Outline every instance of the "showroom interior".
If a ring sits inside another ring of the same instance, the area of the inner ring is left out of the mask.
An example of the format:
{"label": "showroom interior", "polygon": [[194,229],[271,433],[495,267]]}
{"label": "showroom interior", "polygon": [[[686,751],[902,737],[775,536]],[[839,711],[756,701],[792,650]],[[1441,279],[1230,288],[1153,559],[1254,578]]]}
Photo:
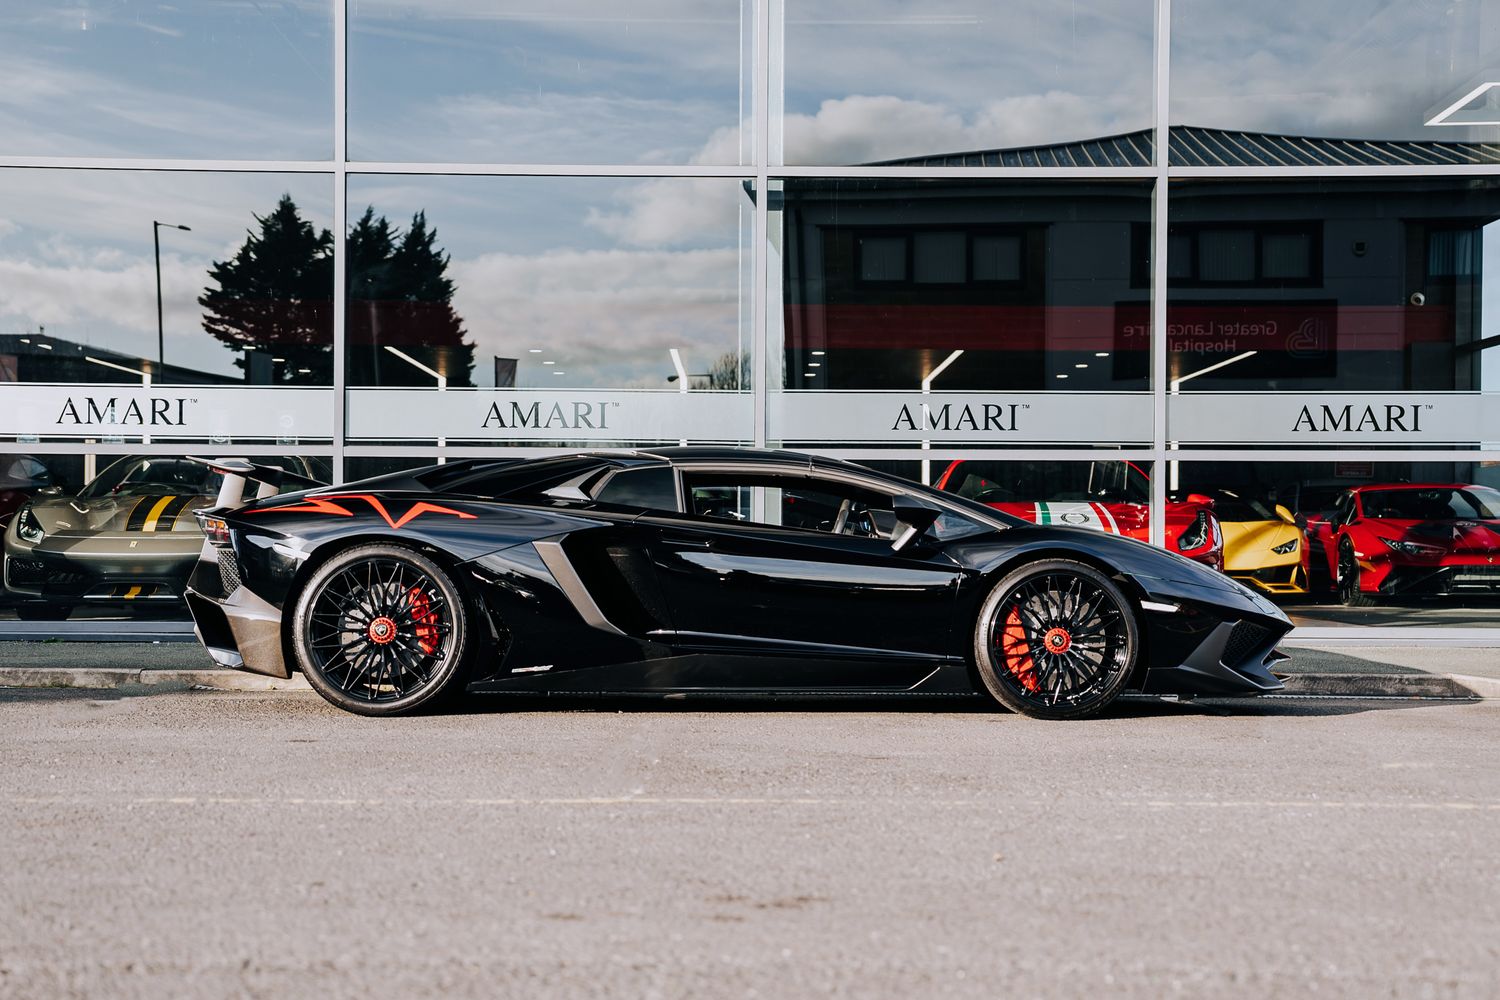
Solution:
{"label": "showroom interior", "polygon": [[[692,444],[785,447],[873,464],[1035,521],[1124,533],[1213,565],[1279,602],[1307,637],[1496,641],[1500,624],[1500,0],[1327,3],[1144,0],[1006,3],[800,0],[558,0],[542,9],[505,0],[202,2],[171,9],[19,0],[0,12],[0,49],[11,80],[0,108],[0,516],[7,530],[0,635],[43,624],[57,635],[188,623],[175,568],[201,537],[191,511],[210,504],[217,485],[185,456],[249,457],[332,483],[453,459]],[[78,557],[65,574],[31,554],[50,534]]]}

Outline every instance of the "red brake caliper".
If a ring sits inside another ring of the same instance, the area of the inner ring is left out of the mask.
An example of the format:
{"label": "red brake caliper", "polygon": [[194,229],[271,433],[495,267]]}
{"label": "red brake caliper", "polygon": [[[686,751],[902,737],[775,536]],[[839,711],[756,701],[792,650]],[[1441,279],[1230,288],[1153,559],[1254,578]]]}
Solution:
{"label": "red brake caliper", "polygon": [[408,592],[415,634],[420,647],[426,655],[434,655],[439,647],[438,620],[437,613],[431,610],[429,597],[419,587],[411,587]]}
{"label": "red brake caliper", "polygon": [[1027,637],[1017,608],[1012,607],[1006,619],[1001,641],[1002,653],[1007,667],[1027,691],[1036,693],[1040,688],[1040,683],[1035,670],[1035,665]]}

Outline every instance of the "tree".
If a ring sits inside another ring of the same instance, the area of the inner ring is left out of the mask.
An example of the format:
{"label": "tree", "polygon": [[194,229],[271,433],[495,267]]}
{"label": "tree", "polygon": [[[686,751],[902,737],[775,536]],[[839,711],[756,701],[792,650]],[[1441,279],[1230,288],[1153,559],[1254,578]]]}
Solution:
{"label": "tree", "polygon": [[450,304],[456,287],[447,274],[450,256],[436,245],[437,231],[428,227],[424,212],[417,212],[403,235],[382,216],[377,217],[371,205],[351,229],[348,240],[348,294],[349,380],[351,384],[403,385],[432,385],[432,377],[384,349],[390,345],[445,376],[450,386],[471,386],[475,344],[466,341],[463,321]]}
{"label": "tree", "polygon": [[204,328],[238,355],[235,362],[249,381],[319,383],[332,381],[333,243],[329,230],[318,231],[302,217],[289,194],[284,194],[271,214],[254,217],[259,228],[248,230],[246,241],[229,261],[214,261],[209,271],[210,284],[197,301],[205,309]]}

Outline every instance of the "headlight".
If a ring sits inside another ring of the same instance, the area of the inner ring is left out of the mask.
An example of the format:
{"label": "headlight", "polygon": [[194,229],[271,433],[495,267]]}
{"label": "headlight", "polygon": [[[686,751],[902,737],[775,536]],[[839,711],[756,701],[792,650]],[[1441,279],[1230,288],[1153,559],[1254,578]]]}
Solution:
{"label": "headlight", "polygon": [[1381,541],[1392,550],[1408,556],[1440,556],[1446,551],[1443,547],[1381,537]]}
{"label": "headlight", "polygon": [[18,513],[16,519],[18,536],[24,541],[30,544],[40,543],[44,537],[45,532],[40,522],[36,517],[30,505],[26,505]]}
{"label": "headlight", "polygon": [[1200,509],[1196,518],[1179,536],[1177,544],[1180,551],[1189,551],[1204,547],[1209,542],[1210,536],[1208,515],[1206,511]]}
{"label": "headlight", "polygon": [[1299,544],[1299,540],[1295,538],[1284,543],[1272,547],[1272,552],[1279,555],[1288,554],[1297,550]]}

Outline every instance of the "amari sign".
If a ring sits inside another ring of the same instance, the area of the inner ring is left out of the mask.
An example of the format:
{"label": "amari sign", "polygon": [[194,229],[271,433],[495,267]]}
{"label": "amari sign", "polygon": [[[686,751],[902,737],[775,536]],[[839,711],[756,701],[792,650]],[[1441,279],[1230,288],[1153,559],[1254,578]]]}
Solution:
{"label": "amari sign", "polygon": [[351,389],[348,393],[348,425],[350,438],[389,440],[444,438],[450,442],[644,442],[745,443],[753,438],[753,399],[748,392],[680,392],[653,390],[546,390],[465,388],[461,389]]}
{"label": "amari sign", "polygon": [[1149,393],[962,393],[894,391],[793,391],[773,394],[769,406],[771,439],[797,443],[882,442],[905,445],[926,443],[976,444],[1031,443],[1149,443],[1152,435],[1152,411]]}
{"label": "amari sign", "polygon": [[291,441],[329,439],[333,432],[331,389],[218,386],[88,386],[20,383],[4,386],[5,405],[0,408],[0,435],[22,439],[75,438],[224,439],[234,441]]}
{"label": "amari sign", "polygon": [[1348,444],[1419,445],[1466,444],[1500,440],[1500,395],[1485,393],[1365,393],[1343,394],[1258,393],[1183,393],[1168,397],[1168,437],[1184,444],[1269,444],[1336,445]]}

